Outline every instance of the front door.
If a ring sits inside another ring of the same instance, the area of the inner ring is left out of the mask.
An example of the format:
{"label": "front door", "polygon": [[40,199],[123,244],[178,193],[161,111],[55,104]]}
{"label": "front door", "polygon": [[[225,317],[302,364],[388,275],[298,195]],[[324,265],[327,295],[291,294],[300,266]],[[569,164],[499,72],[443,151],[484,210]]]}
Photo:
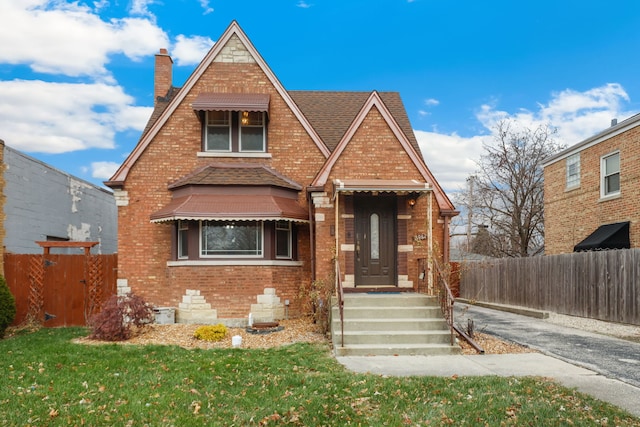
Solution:
{"label": "front door", "polygon": [[355,287],[397,286],[396,265],[396,196],[356,196],[354,200],[356,241],[355,254]]}

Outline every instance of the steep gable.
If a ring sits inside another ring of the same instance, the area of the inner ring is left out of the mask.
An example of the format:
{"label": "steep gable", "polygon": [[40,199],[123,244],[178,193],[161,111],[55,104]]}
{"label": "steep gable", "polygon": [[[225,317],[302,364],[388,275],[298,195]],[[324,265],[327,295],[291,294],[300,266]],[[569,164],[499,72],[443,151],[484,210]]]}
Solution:
{"label": "steep gable", "polygon": [[185,100],[194,87],[198,83],[212,63],[257,64],[272,85],[315,144],[318,149],[325,157],[329,157],[330,151],[324,144],[319,136],[255,48],[236,22],[233,21],[188,79],[183,87],[175,93],[170,91],[167,103],[158,102],[151,119],[140,140],[132,152],[110,180],[105,184],[112,187],[122,187],[130,170],[163,126]]}
{"label": "steep gable", "polygon": [[[313,186],[324,186],[327,182],[333,168],[341,158],[366,120],[370,119],[373,114],[377,115],[377,120],[382,120],[388,127],[387,137],[392,134],[393,138],[388,138],[384,148],[393,150],[395,146],[404,151],[407,161],[411,163],[421,178],[432,186],[438,205],[442,211],[453,211],[454,207],[424,162],[416,142],[415,146],[394,117],[378,92],[374,91],[369,96],[358,113],[343,134],[340,140],[332,151],[331,155],[314,180]],[[365,168],[371,169],[372,160],[375,159],[376,153],[371,153],[372,147],[359,147],[361,157],[360,161]],[[415,137],[412,131],[410,132],[415,142]],[[377,170],[384,170],[383,166]]]}
{"label": "steep gable", "polygon": [[[336,148],[345,133],[356,117],[371,94],[371,92],[322,91],[288,91],[291,96],[313,126],[328,148],[332,151]],[[400,96],[397,92],[378,92],[380,97],[388,108],[390,112],[415,150],[419,152],[419,148]]]}

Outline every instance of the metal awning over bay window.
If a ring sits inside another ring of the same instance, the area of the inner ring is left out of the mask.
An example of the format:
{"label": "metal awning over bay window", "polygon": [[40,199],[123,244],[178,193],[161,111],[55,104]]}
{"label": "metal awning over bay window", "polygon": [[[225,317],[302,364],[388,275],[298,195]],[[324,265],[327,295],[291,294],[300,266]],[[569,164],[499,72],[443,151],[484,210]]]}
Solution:
{"label": "metal awning over bay window", "polygon": [[200,93],[192,103],[192,108],[197,111],[238,111],[261,112],[268,112],[269,108],[270,94],[242,93],[226,93],[208,92],[206,93]]}
{"label": "metal awning over bay window", "polygon": [[230,221],[279,221],[308,222],[308,212],[300,206],[295,199],[269,194],[220,195],[212,194],[190,194],[185,196],[174,198],[168,205],[151,215],[151,222],[159,222],[181,220],[207,220]]}

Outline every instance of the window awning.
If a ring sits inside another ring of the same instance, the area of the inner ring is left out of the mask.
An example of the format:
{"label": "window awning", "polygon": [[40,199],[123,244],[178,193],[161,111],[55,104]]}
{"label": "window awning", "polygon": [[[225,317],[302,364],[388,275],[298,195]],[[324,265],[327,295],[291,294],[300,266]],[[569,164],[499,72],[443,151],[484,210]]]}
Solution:
{"label": "window awning", "polygon": [[362,180],[344,180],[336,179],[334,182],[334,191],[351,193],[356,192],[386,192],[398,194],[405,194],[419,192],[425,192],[432,191],[432,187],[427,183],[414,180],[380,180],[376,179]]}
{"label": "window awning", "polygon": [[224,195],[202,194],[192,194],[175,198],[165,207],[151,215],[151,222],[160,222],[178,220],[210,220],[239,221],[246,220],[250,221],[281,220],[300,222],[308,222],[308,212],[300,206],[295,199],[270,195]]}
{"label": "window awning", "polygon": [[197,111],[251,111],[268,112],[270,98],[270,94],[246,93],[212,93],[200,93],[192,103],[192,108]]}
{"label": "window awning", "polygon": [[599,227],[585,239],[576,245],[574,247],[574,252],[595,250],[618,249],[626,249],[630,248],[629,229],[630,222],[620,222],[611,224],[603,225]]}

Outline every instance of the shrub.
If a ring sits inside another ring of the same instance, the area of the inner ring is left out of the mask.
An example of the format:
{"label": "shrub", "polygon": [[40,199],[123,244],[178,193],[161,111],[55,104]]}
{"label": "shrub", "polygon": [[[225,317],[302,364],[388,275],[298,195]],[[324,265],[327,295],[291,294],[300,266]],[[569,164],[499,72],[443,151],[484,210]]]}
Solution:
{"label": "shrub", "polygon": [[0,339],[4,337],[5,332],[8,326],[15,320],[16,310],[15,298],[11,293],[4,277],[0,275]]}
{"label": "shrub", "polygon": [[143,298],[132,293],[129,293],[123,296],[114,295],[105,303],[102,309],[97,315],[93,316],[89,323],[92,329],[90,338],[108,341],[122,341],[131,338],[133,331],[132,327],[140,328],[154,321],[154,316],[153,307],[149,304],[145,302]]}
{"label": "shrub", "polygon": [[226,326],[222,324],[216,325],[209,325],[201,326],[196,329],[194,333],[194,337],[198,339],[207,341],[216,342],[224,339],[227,334],[227,330]]}

